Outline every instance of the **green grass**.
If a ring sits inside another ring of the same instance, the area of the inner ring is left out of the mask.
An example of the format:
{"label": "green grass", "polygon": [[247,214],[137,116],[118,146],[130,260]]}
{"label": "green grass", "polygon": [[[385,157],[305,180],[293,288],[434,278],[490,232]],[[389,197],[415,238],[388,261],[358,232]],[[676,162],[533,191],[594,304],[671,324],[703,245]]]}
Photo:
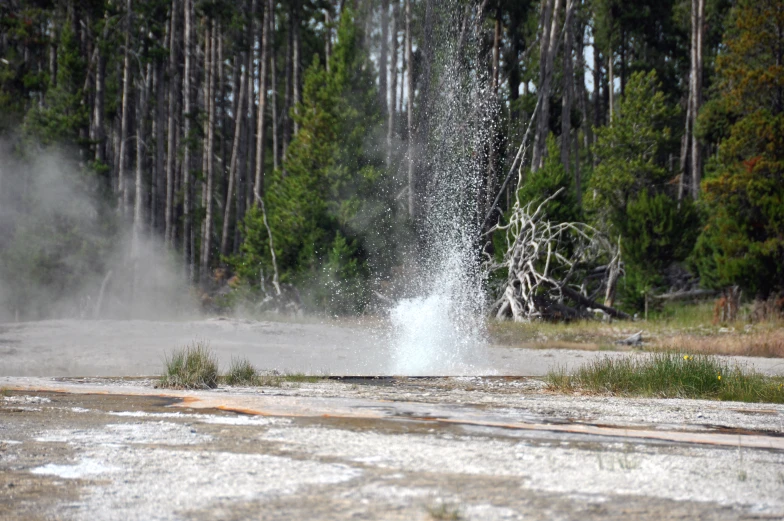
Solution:
{"label": "green grass", "polygon": [[545,377],[550,389],[565,392],[583,391],[628,396],[668,397],[711,399],[746,402],[784,403],[784,379],[771,377],[736,366],[730,366],[719,358],[708,355],[687,355],[671,352],[656,352],[649,356],[613,358],[607,357],[595,360],[579,368],[576,373],[569,375],[564,369],[552,371]]}
{"label": "green grass", "polygon": [[240,358],[236,359],[232,358],[231,365],[228,373],[224,376],[223,380],[226,384],[236,386],[246,386],[257,385],[259,382],[259,374],[256,368],[245,358]]}
{"label": "green grass", "polygon": [[171,355],[165,358],[165,371],[158,383],[158,387],[163,388],[186,389],[204,389],[217,387],[218,381],[218,363],[216,358],[211,352],[207,344],[202,342],[195,342],[189,346],[173,351]]}
{"label": "green grass", "polygon": [[441,521],[459,521],[463,518],[460,512],[459,508],[446,503],[439,503],[439,504],[426,507],[426,509],[430,519]]}
{"label": "green grass", "polygon": [[225,375],[220,375],[217,359],[205,343],[196,342],[191,345],[174,351],[165,358],[164,374],[160,378],[156,386],[160,388],[187,389],[205,389],[217,387],[219,382],[234,386],[280,387],[287,383],[296,385],[303,383],[315,383],[322,380],[323,376],[308,375],[301,372],[290,373],[266,372],[261,372],[245,358],[232,358],[229,370]]}

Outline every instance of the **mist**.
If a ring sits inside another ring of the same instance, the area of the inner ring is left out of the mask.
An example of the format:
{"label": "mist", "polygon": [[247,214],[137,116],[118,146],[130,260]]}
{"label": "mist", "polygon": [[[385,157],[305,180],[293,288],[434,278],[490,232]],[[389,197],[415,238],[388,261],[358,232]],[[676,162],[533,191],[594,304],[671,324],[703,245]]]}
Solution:
{"label": "mist", "polygon": [[198,309],[177,257],[147,230],[146,222],[134,233],[131,217],[119,214],[106,186],[110,181],[82,166],[68,150],[32,145],[22,146],[4,139],[0,145],[0,322],[69,318],[99,319],[172,318],[194,315]]}

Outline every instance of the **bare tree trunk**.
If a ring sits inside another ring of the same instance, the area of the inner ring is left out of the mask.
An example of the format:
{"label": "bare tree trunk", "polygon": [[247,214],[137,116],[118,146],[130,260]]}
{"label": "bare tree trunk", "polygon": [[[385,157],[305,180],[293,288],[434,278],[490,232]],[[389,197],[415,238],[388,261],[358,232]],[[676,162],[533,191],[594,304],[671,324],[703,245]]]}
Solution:
{"label": "bare tree trunk", "polygon": [[129,208],[129,183],[127,171],[127,142],[129,137],[131,82],[131,55],[130,46],[131,44],[130,35],[132,23],[132,0],[126,0],[126,22],[124,44],[123,77],[122,104],[122,113],[120,137],[118,183],[118,189],[121,195],[119,209],[123,215],[127,215]]}
{"label": "bare tree trunk", "polygon": [[[602,101],[601,90],[602,81],[600,52],[596,43],[595,29],[594,27],[593,44],[593,89],[593,126],[598,129],[601,123],[601,115],[602,111],[601,102]],[[594,131],[593,138],[593,144],[596,144],[596,134]]]}
{"label": "bare tree trunk", "polygon": [[204,232],[202,240],[201,276],[203,281],[208,277],[211,258],[212,242],[214,175],[214,146],[216,111],[215,95],[216,83],[217,48],[216,44],[218,37],[216,33],[216,22],[207,22],[212,26],[208,33],[209,37],[205,49],[209,50],[209,62],[205,61],[205,72],[208,76],[207,108],[207,127],[208,127],[206,148],[204,152],[207,158],[206,163],[206,199]]}
{"label": "bare tree trunk", "polygon": [[[268,5],[270,36],[269,43],[270,62],[271,100],[271,114],[273,149],[273,169],[277,170],[279,167],[280,142],[279,135],[279,121],[277,105],[278,96],[277,73],[277,59],[276,48],[274,47],[275,37],[275,5],[274,0],[268,0]],[[329,54],[327,60],[327,65],[329,62]]]}
{"label": "bare tree trunk", "polygon": [[546,142],[549,131],[549,100],[552,86],[553,64],[557,48],[558,32],[557,28],[558,14],[563,0],[543,0],[542,26],[544,32],[540,46],[540,51],[542,55],[540,59],[540,77],[538,89],[541,93],[542,99],[537,120],[537,131],[534,138],[534,145],[531,168],[535,171],[542,167],[546,150]]}
{"label": "bare tree trunk", "polygon": [[391,58],[389,72],[389,79],[390,83],[388,103],[387,142],[387,166],[392,165],[393,145],[396,121],[396,111],[397,77],[398,31],[399,7],[399,0],[393,0],[392,29],[390,33],[392,49],[391,50]]}
{"label": "bare tree trunk", "polygon": [[[692,99],[693,92],[690,87],[687,102],[687,113],[686,113],[684,133],[681,140],[681,148],[679,166],[680,175],[678,189],[678,201],[682,201],[687,188],[688,161],[691,142],[690,135],[691,137],[692,109],[693,104]],[[691,79],[690,84],[691,87]]]}
{"label": "bare tree trunk", "polygon": [[136,135],[136,164],[135,187],[134,210],[134,254],[138,255],[138,244],[142,230],[144,221],[143,216],[144,203],[147,198],[143,186],[143,173],[146,165],[145,156],[145,129],[145,124],[151,81],[153,72],[151,63],[147,63],[147,71],[139,86],[139,99],[137,108]]}
{"label": "bare tree trunk", "polygon": [[[293,0],[294,5],[292,26],[293,32],[292,69],[292,106],[295,116],[299,114],[299,107],[302,97],[302,81],[301,76],[302,48],[301,25],[300,15],[301,7],[299,0]],[[293,130],[292,137],[298,133],[299,129],[299,123],[295,117],[293,120]]]}
{"label": "bare tree trunk", "polygon": [[573,22],[573,13],[575,5],[574,0],[569,0],[567,3],[564,26],[564,51],[563,56],[564,60],[563,71],[561,123],[561,161],[568,175],[571,169],[570,154],[571,144],[571,113],[573,101],[574,80],[573,65],[573,58],[572,54],[574,38]]}
{"label": "bare tree trunk", "polygon": [[388,85],[388,61],[389,37],[389,0],[381,0],[381,39],[379,59],[379,93],[382,110],[387,116],[391,111],[389,106]]}
{"label": "bare tree trunk", "polygon": [[267,83],[268,53],[270,29],[269,20],[269,13],[266,5],[261,8],[264,12],[262,19],[261,51],[260,64],[260,85],[258,99],[258,106],[256,152],[256,161],[254,190],[253,194],[255,203],[259,201],[264,192],[264,178],[265,132],[266,100],[268,87]]}
{"label": "bare tree trunk", "polygon": [[170,247],[174,247],[174,228],[173,224],[175,172],[177,151],[177,123],[176,116],[178,108],[179,77],[177,63],[177,15],[179,11],[178,0],[172,0],[171,11],[169,54],[168,115],[166,171],[166,191],[164,213],[164,236],[166,244]]}
{"label": "bare tree trunk", "polygon": [[693,0],[691,8],[695,11],[692,15],[693,25],[692,74],[690,83],[693,91],[691,116],[692,120],[691,129],[691,164],[692,196],[696,201],[699,197],[702,167],[702,158],[701,147],[694,131],[702,101],[702,84],[703,62],[702,53],[704,26],[704,12],[705,0]]}
{"label": "bare tree trunk", "polygon": [[294,37],[294,6],[291,2],[288,15],[288,34],[285,59],[284,82],[284,100],[282,110],[282,156],[285,161],[286,151],[292,135],[291,130],[292,121],[290,115],[290,110],[292,106],[293,76],[293,59]]}
{"label": "bare tree trunk", "polygon": [[411,26],[412,19],[411,6],[411,0],[405,0],[405,44],[406,66],[407,112],[407,142],[408,192],[408,209],[409,217],[413,219],[415,215],[415,165],[414,150],[413,105],[414,93],[412,39]]}
{"label": "bare tree trunk", "polygon": [[614,82],[615,78],[614,73],[614,55],[613,50],[611,47],[608,52],[607,61],[608,59],[608,89],[609,101],[608,105],[609,121],[611,124],[613,121],[615,102],[615,91]]}
{"label": "bare tree trunk", "polygon": [[103,53],[98,50],[97,64],[96,68],[95,81],[94,123],[95,132],[94,137],[95,143],[95,161],[102,164],[106,162],[106,150],[104,122],[105,102],[105,83],[106,59]]}
{"label": "bare tree trunk", "polygon": [[155,176],[152,184],[151,205],[151,229],[161,231],[162,213],[165,203],[165,141],[164,135],[165,121],[165,114],[164,110],[165,102],[164,77],[165,65],[163,60],[157,59],[155,65],[155,115],[154,126],[155,148]]}
{"label": "bare tree trunk", "polygon": [[[242,149],[244,153],[244,168],[240,170],[243,181],[241,193],[243,200],[238,206],[239,218],[244,218],[245,211],[253,205],[255,162],[256,143],[255,136],[257,121],[257,109],[254,96],[258,68],[255,66],[258,62],[255,58],[254,44],[248,52],[248,82],[247,93],[248,106],[247,119],[245,123],[246,135],[242,143]],[[240,236],[236,235],[236,250],[239,246]],[[255,37],[250,40],[255,41]]]}
{"label": "bare tree trunk", "polygon": [[[239,146],[242,130],[241,125],[242,125],[247,85],[246,78],[246,70],[243,68],[240,80],[240,87],[234,121],[234,132],[231,156],[229,165],[228,186],[224,208],[224,215],[220,249],[221,255],[225,256],[227,252],[232,201],[235,197],[235,179],[237,175],[237,167],[239,159]],[[235,62],[242,68],[245,63],[245,57],[244,56]],[[239,226],[239,219],[236,219],[236,225]]]}
{"label": "bare tree trunk", "polygon": [[[498,135],[498,129],[492,124],[489,129],[491,133],[489,144],[487,174],[483,200],[478,201],[480,205],[478,215],[481,218],[485,216],[496,195],[497,188],[498,146],[499,142]],[[496,11],[492,52],[490,100],[491,111],[496,117],[500,114],[499,97],[500,50],[502,29],[502,11],[499,3]]]}
{"label": "bare tree trunk", "polygon": [[191,182],[191,171],[192,155],[191,132],[192,104],[191,85],[193,61],[192,50],[192,0],[184,0],[184,47],[185,53],[183,79],[183,139],[182,180],[183,202],[183,259],[186,264],[188,280],[192,282],[194,274],[194,259],[192,247]]}

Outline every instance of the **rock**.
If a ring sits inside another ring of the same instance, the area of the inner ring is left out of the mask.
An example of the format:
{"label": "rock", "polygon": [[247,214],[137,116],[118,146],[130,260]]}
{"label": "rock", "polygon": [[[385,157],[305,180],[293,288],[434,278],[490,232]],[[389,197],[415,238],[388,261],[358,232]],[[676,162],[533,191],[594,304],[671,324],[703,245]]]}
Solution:
{"label": "rock", "polygon": [[638,346],[642,345],[642,330],[625,339],[616,341],[615,344],[622,345],[634,346]]}

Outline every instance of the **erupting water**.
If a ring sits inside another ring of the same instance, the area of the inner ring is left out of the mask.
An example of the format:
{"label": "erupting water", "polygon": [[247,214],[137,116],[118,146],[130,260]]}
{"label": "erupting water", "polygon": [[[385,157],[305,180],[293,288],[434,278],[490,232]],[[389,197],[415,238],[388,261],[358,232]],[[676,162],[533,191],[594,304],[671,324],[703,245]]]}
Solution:
{"label": "erupting water", "polygon": [[391,313],[392,331],[393,373],[410,375],[467,374],[482,359],[485,344],[483,279],[479,259],[481,224],[487,198],[484,181],[488,176],[488,152],[492,146],[493,126],[497,115],[486,77],[478,77],[476,71],[485,69],[469,65],[478,57],[476,38],[468,28],[476,26],[474,19],[455,19],[466,11],[447,0],[430,12],[434,47],[429,100],[426,95],[419,108],[426,113],[426,130],[420,134],[416,161],[418,181],[415,185],[419,198],[418,231],[425,240],[417,250],[418,277],[408,283],[417,296],[399,301]]}

